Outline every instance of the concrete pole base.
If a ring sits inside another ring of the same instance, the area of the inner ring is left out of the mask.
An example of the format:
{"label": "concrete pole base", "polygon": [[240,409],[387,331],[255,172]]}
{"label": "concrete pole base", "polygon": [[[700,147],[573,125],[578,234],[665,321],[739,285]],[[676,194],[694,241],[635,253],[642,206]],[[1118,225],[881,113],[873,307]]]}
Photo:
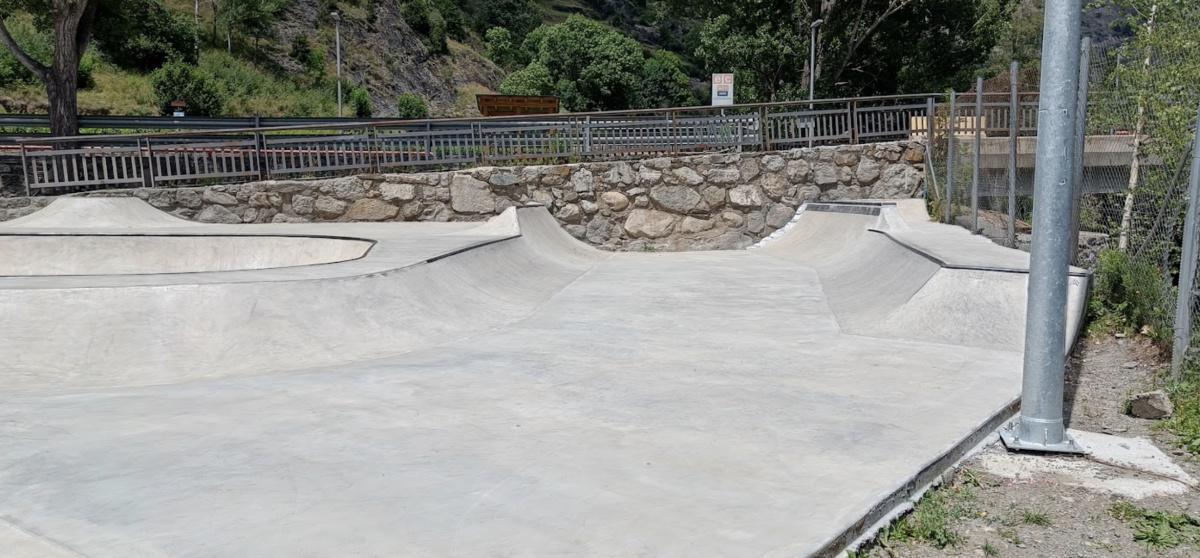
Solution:
{"label": "concrete pole base", "polygon": [[[1087,453],[1065,430],[1061,421],[1051,424],[1032,419],[1021,417],[1000,429],[999,434],[1004,445],[1011,451],[1027,451],[1053,453],[1078,454],[1083,454]],[[1050,434],[1056,430],[1055,434],[1062,434],[1056,437]]]}

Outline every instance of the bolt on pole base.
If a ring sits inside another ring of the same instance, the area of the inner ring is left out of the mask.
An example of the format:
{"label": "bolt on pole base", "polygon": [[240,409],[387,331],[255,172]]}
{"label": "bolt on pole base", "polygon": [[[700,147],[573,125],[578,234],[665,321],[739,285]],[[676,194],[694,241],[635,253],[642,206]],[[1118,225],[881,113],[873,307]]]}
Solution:
{"label": "bolt on pole base", "polygon": [[[1039,429],[1037,422],[1031,423],[1029,418],[1018,418],[1000,429],[999,433],[1001,440],[1007,449],[1011,451],[1026,451],[1050,453],[1077,454],[1088,454],[1070,435],[1062,430],[1062,424],[1044,425]],[[1046,439],[1050,431],[1062,431],[1062,441],[1053,442]],[[1021,436],[1024,425],[1025,436]],[[1038,436],[1038,429],[1042,435]]]}

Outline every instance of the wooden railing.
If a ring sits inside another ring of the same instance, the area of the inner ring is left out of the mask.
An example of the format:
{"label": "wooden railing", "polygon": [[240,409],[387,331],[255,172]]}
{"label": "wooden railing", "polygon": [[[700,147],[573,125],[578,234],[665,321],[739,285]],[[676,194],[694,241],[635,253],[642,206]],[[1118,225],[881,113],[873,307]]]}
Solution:
{"label": "wooden railing", "polygon": [[1008,102],[985,102],[984,115],[972,115],[973,105],[961,102],[950,120],[941,96],[915,95],[740,105],[516,117],[339,123],[330,125],[266,127],[133,135],[83,136],[60,138],[26,138],[17,140],[27,192],[124,186],[155,186],[310,176],[350,172],[374,172],[484,164],[542,163],[623,159],[709,152],[780,149],[793,147],[920,138],[952,128],[962,134],[964,122],[983,127],[982,134],[1008,134],[1009,111],[1020,110],[1020,131],[1024,134],[1036,128],[1036,102],[1026,93],[1015,108]]}

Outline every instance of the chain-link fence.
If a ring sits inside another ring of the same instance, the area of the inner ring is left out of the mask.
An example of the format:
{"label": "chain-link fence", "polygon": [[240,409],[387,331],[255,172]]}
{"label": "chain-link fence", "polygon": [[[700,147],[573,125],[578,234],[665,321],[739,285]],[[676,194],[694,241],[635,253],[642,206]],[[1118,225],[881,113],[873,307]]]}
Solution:
{"label": "chain-link fence", "polygon": [[[1116,328],[1138,331],[1168,345],[1174,328],[1192,155],[1192,143],[1200,85],[1185,76],[1200,76],[1200,52],[1149,52],[1128,44],[1120,47],[1090,48],[1084,53],[1088,82],[1082,156],[1076,158],[1079,207],[1072,227],[1079,237],[1074,264],[1094,271],[1089,317]],[[1036,83],[1022,83],[1015,65],[1010,75],[978,82],[971,92],[949,94],[939,111],[927,193],[931,215],[973,230],[1001,244],[1025,250],[1030,249],[1037,117]],[[1188,296],[1186,319],[1200,311],[1195,297]],[[1200,348],[1200,337],[1188,335],[1187,348]]]}

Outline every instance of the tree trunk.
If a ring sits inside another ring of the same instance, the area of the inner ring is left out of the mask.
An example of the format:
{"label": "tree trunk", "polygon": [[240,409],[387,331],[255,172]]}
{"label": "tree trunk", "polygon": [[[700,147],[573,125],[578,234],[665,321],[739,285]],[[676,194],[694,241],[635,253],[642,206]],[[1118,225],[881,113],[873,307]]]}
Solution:
{"label": "tree trunk", "polygon": [[[1118,249],[1123,252],[1128,249],[1129,239],[1133,215],[1135,190],[1138,184],[1140,175],[1140,159],[1143,140],[1143,133],[1146,122],[1146,115],[1145,102],[1139,94],[1138,99],[1137,114],[1133,139],[1130,173],[1127,185],[1127,191],[1124,201],[1118,241]],[[1147,36],[1152,35],[1154,31],[1158,7],[1158,3],[1154,3],[1151,9],[1146,31]],[[1147,52],[1142,65],[1143,76],[1149,73],[1151,61],[1151,54]]]}
{"label": "tree trunk", "polygon": [[77,135],[79,131],[77,107],[77,92],[80,54],[83,49],[77,44],[79,20],[67,17],[55,21],[55,34],[58,39],[50,71],[45,81],[49,105],[49,117],[52,136],[70,136]]}

